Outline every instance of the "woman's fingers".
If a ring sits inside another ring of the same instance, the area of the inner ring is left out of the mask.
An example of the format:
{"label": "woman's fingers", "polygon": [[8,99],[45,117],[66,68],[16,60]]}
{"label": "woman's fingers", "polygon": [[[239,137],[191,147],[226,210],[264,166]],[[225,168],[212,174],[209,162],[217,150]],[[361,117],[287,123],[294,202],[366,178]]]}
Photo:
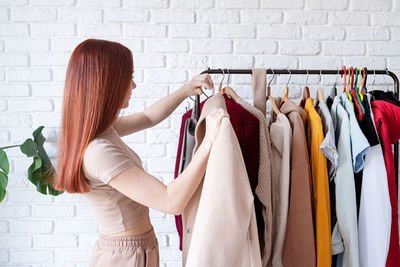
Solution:
{"label": "woman's fingers", "polygon": [[214,86],[210,75],[206,73],[207,74],[204,74],[200,75],[200,82],[201,86],[205,87],[207,89],[212,89],[213,87]]}

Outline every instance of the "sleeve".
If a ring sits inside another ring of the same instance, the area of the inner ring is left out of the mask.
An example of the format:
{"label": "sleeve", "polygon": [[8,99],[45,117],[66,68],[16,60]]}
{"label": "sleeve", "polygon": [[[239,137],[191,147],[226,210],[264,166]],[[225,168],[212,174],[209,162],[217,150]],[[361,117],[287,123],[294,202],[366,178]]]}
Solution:
{"label": "sleeve", "polygon": [[129,157],[123,150],[120,146],[111,142],[107,141],[97,141],[89,144],[85,152],[84,157],[84,166],[88,174],[92,177],[101,181],[106,184],[114,177],[125,170],[134,165],[133,161]]}

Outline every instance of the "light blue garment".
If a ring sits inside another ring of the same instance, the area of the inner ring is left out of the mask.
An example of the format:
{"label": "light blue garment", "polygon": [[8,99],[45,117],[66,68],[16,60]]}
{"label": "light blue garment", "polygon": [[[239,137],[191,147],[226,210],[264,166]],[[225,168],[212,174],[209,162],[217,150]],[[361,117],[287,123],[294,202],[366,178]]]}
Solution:
{"label": "light blue garment", "polygon": [[[333,122],[335,129],[335,134],[337,142],[338,160],[338,164],[334,180],[336,186],[335,190],[337,222],[334,228],[332,236],[332,255],[344,253],[339,258],[337,266],[350,267],[359,267],[358,240],[357,213],[354,176],[351,152],[351,140],[350,135],[351,129],[350,120],[348,114],[341,104],[340,98],[336,96],[332,105],[331,112]],[[343,256],[343,262],[341,258]]]}
{"label": "light blue garment", "polygon": [[336,146],[335,141],[335,130],[334,128],[331,114],[325,102],[319,102],[318,108],[318,113],[321,118],[325,137],[319,148],[320,150],[328,160],[328,175],[330,182],[334,178],[336,171],[338,159],[338,155]]}
{"label": "light blue garment", "polygon": [[357,119],[354,112],[353,104],[349,100],[346,93],[341,94],[341,103],[345,110],[347,111],[350,122],[350,128],[351,148],[353,167],[354,172],[357,173],[364,168],[364,156],[368,151],[370,147],[369,143],[359,126]]}

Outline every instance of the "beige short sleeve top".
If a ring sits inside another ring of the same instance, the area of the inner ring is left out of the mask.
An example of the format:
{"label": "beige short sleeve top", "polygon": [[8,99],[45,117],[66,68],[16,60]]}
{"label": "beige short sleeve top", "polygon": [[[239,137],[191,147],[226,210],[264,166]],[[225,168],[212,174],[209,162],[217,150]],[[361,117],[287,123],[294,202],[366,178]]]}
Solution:
{"label": "beige short sleeve top", "polygon": [[97,219],[99,233],[108,234],[108,235],[118,233],[129,229],[137,225],[149,216],[149,208],[129,198],[112,187],[108,184],[111,179],[131,166],[135,165],[143,169],[141,160],[137,154],[127,145],[123,141],[118,134],[113,126],[112,126],[91,141],[85,151],[82,166],[85,178],[91,188],[90,192],[84,194],[91,204]]}

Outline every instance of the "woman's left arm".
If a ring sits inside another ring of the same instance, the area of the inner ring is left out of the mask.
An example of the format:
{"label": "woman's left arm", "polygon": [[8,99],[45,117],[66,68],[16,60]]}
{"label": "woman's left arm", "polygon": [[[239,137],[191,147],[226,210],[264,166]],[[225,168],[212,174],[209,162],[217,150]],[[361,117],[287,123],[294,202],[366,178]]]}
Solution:
{"label": "woman's left arm", "polygon": [[204,87],[207,89],[213,89],[213,84],[209,74],[195,75],[189,83],[185,84],[178,90],[164,97],[153,103],[143,111],[138,113],[119,117],[115,122],[114,127],[120,136],[123,136],[131,134],[137,131],[152,127],[156,125],[168,117],[182,102],[185,99],[189,96],[202,94],[200,87]]}

